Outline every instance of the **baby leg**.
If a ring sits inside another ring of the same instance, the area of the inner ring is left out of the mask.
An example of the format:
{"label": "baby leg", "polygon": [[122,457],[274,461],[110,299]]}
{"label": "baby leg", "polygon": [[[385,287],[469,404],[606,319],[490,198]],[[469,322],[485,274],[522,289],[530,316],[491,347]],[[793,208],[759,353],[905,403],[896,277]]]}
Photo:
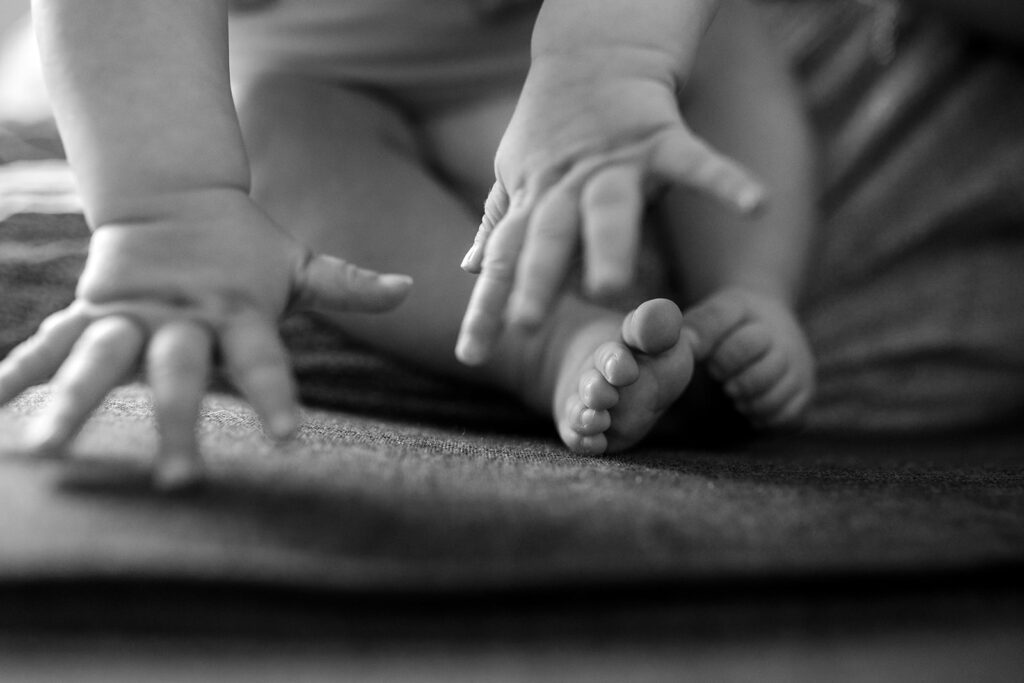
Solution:
{"label": "baby leg", "polygon": [[724,1],[703,45],[696,73],[682,104],[685,118],[702,137],[755,172],[770,187],[767,207],[753,218],[741,218],[702,196],[682,190],[673,191],[664,200],[664,219],[670,228],[680,287],[692,305],[686,312],[684,326],[693,337],[695,353],[732,398],[737,408],[759,426],[787,426],[798,422],[814,392],[813,356],[794,312],[806,248],[813,223],[812,145],[795,91],[782,61],[767,42],[754,7],[740,0]]}
{"label": "baby leg", "polygon": [[[474,280],[459,269],[459,260],[476,227],[479,207],[468,208],[459,195],[439,180],[434,169],[445,164],[421,154],[422,139],[441,140],[445,136],[437,129],[425,136],[391,107],[366,94],[316,82],[275,78],[238,88],[239,106],[252,166],[254,195],[272,217],[315,249],[349,259],[364,266],[412,275],[417,283],[407,301],[395,311],[375,315],[335,314],[329,319],[353,337],[435,372],[481,381],[517,395],[536,410],[552,415],[563,441],[574,449],[594,453],[627,447],[642,438],[686,386],[692,365],[692,353],[681,333],[681,315],[675,305],[665,300],[650,302],[630,315],[563,296],[556,313],[538,331],[511,330],[506,331],[491,362],[469,370],[454,360],[455,340]],[[473,186],[469,163],[443,169],[463,187]],[[499,126],[490,142],[480,142],[481,155],[491,156],[501,131]],[[485,188],[490,178],[480,177],[479,187]],[[490,166],[479,164],[489,176]]]}

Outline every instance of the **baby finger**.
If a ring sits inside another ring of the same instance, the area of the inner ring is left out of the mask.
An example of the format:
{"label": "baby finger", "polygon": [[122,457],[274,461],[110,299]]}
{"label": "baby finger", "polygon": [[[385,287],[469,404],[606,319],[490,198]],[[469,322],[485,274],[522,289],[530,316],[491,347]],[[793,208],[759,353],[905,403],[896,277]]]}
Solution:
{"label": "baby finger", "polygon": [[479,365],[485,361],[502,330],[505,311],[515,276],[516,266],[523,244],[529,212],[524,202],[512,206],[493,234],[483,262],[483,267],[474,286],[462,323],[456,348],[456,356],[462,362],[469,365]]}
{"label": "baby finger", "polygon": [[79,337],[89,324],[89,319],[69,309],[63,309],[44,320],[37,332],[10,352],[0,365],[0,405],[7,402],[32,385],[48,380],[58,369]]}
{"label": "baby finger", "polygon": [[759,209],[766,199],[766,191],[762,183],[738,163],[718,152],[684,128],[664,133],[656,144],[651,161],[653,171],[670,182],[682,184],[706,193],[742,214],[749,214]]}
{"label": "baby finger", "polygon": [[394,308],[408,295],[413,282],[411,276],[395,274],[383,274],[359,267],[342,259],[327,255],[317,255],[306,261],[292,306],[293,310],[317,310],[381,312]]}
{"label": "baby finger", "polygon": [[256,312],[250,310],[237,314],[225,325],[220,338],[220,345],[231,380],[260,416],[271,436],[277,439],[287,439],[297,427],[296,404],[296,389],[287,354],[275,329]]}
{"label": "baby finger", "polygon": [[629,285],[633,279],[639,248],[642,216],[644,201],[640,169],[634,165],[612,165],[599,170],[586,182],[581,198],[581,209],[583,217],[584,267],[584,288],[587,293],[594,296],[620,291]]}
{"label": "baby finger", "polygon": [[510,201],[509,196],[500,181],[496,181],[491,190],[485,202],[484,213],[472,246],[463,259],[461,266],[466,272],[478,274],[481,270],[487,242],[494,229],[504,216],[508,209]]}
{"label": "baby finger", "polygon": [[202,399],[206,391],[210,373],[212,345],[211,333],[208,328],[194,322],[176,321],[160,327],[153,335],[147,352],[147,378],[153,393],[155,411],[160,435],[160,448],[154,476],[157,486],[163,489],[179,489],[195,483],[202,477],[202,463],[200,459],[196,430]]}
{"label": "baby finger", "polygon": [[539,325],[550,308],[568,273],[579,242],[579,194],[582,183],[582,173],[570,173],[544,194],[537,203],[530,218],[515,277],[509,305],[509,321],[516,325],[533,326]]}
{"label": "baby finger", "polygon": [[89,416],[100,404],[106,395],[134,371],[145,341],[145,332],[130,318],[113,316],[92,322],[82,334],[57,372],[52,383],[52,400],[42,415],[29,425],[29,449],[41,452],[59,452],[73,439]]}

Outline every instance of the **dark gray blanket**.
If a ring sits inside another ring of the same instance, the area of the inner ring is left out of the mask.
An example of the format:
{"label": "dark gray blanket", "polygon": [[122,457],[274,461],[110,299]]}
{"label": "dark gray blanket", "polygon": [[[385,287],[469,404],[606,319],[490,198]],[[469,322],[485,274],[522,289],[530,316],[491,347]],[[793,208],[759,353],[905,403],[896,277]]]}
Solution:
{"label": "dark gray blanket", "polygon": [[[232,397],[215,394],[207,404],[200,430],[212,477],[205,490],[189,497],[167,497],[151,490],[147,469],[155,438],[148,401],[140,387],[119,391],[89,426],[71,463],[41,463],[12,455],[0,459],[0,580],[88,580],[103,578],[198,579],[326,588],[344,592],[403,590],[460,592],[484,588],[577,587],[668,581],[821,580],[976,572],[981,575],[1024,570],[1024,462],[1017,437],[926,444],[821,442],[805,439],[768,442],[718,452],[663,444],[618,457],[579,457],[568,453],[553,440],[514,433],[443,428],[434,424],[380,419],[344,412],[308,411],[296,441],[276,449],[264,438],[254,414]],[[13,415],[0,415],[0,433],[16,432],[17,417],[42,405],[46,393],[38,390],[18,401]]]}

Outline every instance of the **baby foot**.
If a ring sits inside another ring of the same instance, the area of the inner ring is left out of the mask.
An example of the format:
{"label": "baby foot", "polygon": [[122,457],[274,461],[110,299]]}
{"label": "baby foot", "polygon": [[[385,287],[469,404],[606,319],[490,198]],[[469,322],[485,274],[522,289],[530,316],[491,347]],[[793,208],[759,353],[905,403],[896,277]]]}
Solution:
{"label": "baby foot", "polygon": [[698,361],[706,361],[710,375],[720,383],[739,411],[750,419],[754,426],[768,428],[784,428],[798,425],[814,393],[815,384],[813,355],[793,312],[783,303],[775,298],[740,289],[729,289],[712,296],[685,313],[683,336],[692,336],[695,356]]}
{"label": "baby foot", "polygon": [[622,450],[636,443],[648,433],[658,419],[681,394],[690,381],[693,369],[693,353],[687,339],[681,335],[682,314],[674,303],[664,298],[645,302],[624,317],[620,324],[613,318],[599,320],[580,329],[565,349],[554,396],[553,409],[557,428],[564,443],[574,451],[593,454]]}

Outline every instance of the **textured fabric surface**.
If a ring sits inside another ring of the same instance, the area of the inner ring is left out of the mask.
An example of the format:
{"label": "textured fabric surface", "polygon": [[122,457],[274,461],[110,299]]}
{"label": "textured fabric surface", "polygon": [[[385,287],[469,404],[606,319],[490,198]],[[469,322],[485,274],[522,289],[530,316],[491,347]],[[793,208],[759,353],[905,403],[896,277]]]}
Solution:
{"label": "textured fabric surface", "polygon": [[805,94],[823,146],[823,219],[805,293],[804,319],[819,363],[820,393],[810,419],[815,430],[857,432],[914,432],[973,427],[996,421],[1020,422],[1024,409],[1024,257],[1024,60],[967,36],[935,18],[907,16],[895,26],[896,52],[885,64],[870,55],[875,26],[848,3],[806,3],[787,7],[810,13],[808,24],[780,16],[780,27],[795,31],[811,26],[813,39],[790,32],[789,43],[804,80]]}
{"label": "textured fabric surface", "polygon": [[[371,418],[340,412],[308,411],[296,442],[275,449],[264,437],[253,414],[232,397],[215,394],[206,405],[200,432],[210,468],[210,484],[196,495],[175,499],[150,488],[147,468],[155,437],[148,401],[137,386],[114,395],[83,434],[75,457],[66,463],[37,463],[10,451],[0,459],[0,578],[41,580],[106,578],[213,579],[351,590],[456,590],[562,585],[576,587],[623,582],[793,578],[820,579],[908,573],[1024,568],[1024,459],[1019,457],[1020,438],[923,445],[778,442],[724,452],[681,450],[669,443],[619,457],[578,457],[550,441],[506,432],[457,431],[428,424]],[[0,434],[17,434],[17,423],[46,400],[44,389],[26,395],[0,417]]]}

